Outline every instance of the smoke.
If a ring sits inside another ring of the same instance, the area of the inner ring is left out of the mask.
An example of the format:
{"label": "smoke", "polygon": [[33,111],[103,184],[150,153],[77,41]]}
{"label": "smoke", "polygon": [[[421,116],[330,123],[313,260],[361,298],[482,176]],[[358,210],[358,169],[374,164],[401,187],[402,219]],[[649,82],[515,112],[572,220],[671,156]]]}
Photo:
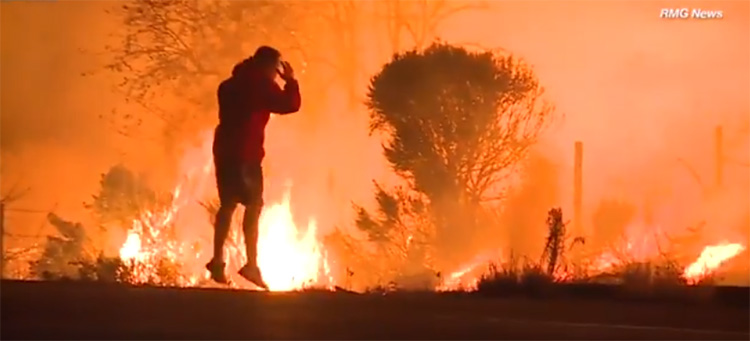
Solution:
{"label": "smoke", "polygon": [[[724,10],[723,20],[659,20],[659,10],[670,4],[662,1],[608,1],[604,2],[538,1],[529,2],[493,1],[489,10],[461,13],[441,23],[438,34],[443,41],[503,48],[530,61],[563,118],[547,134],[538,151],[553,158],[559,178],[556,196],[565,212],[572,212],[572,175],[573,141],[584,142],[584,210],[587,218],[601,199],[611,197],[627,200],[641,208],[647,200],[656,201],[658,223],[681,229],[700,220],[711,220],[711,228],[727,238],[747,225],[750,185],[747,168],[728,160],[724,170],[724,192],[717,194],[710,190],[714,177],[713,128],[721,124],[725,134],[724,152],[729,159],[748,162],[750,102],[750,21],[748,3],[735,1],[690,2],[690,6]],[[101,115],[116,107],[123,108],[123,99],[112,89],[117,80],[104,74],[84,78],[79,74],[97,68],[106,60],[99,53],[119,24],[103,12],[111,2],[2,2],[1,63],[2,189],[18,179],[33,191],[17,205],[39,209],[55,208],[63,215],[80,220],[85,218],[81,204],[97,189],[98,175],[119,161],[152,176],[154,184],[168,189],[176,182],[160,170],[170,168],[153,132],[159,129],[146,126],[139,136],[122,137]],[[273,118],[268,129],[266,172],[269,182],[266,202],[280,201],[287,179],[293,182],[292,205],[299,224],[314,216],[324,233],[334,225],[351,224],[351,201],[367,204],[372,201],[372,180],[390,176],[381,154],[379,138],[367,136],[367,116],[362,105],[346,106],[344,85],[336,85],[325,97],[302,84],[306,109],[296,115]],[[364,65],[358,85],[363,93],[368,79],[389,55],[370,43],[380,30],[364,20],[360,25]],[[17,229],[38,225],[40,217],[11,216]],[[708,190],[699,185],[692,173],[697,174]]]}
{"label": "smoke", "polygon": [[[471,42],[487,46],[499,46],[523,57],[533,64],[552,101],[564,118],[548,135],[540,148],[560,155],[561,203],[566,212],[572,212],[573,146],[575,140],[584,142],[584,225],[589,225],[594,206],[602,199],[610,197],[627,200],[642,208],[649,202],[655,207],[656,223],[666,230],[678,231],[707,219],[712,232],[725,238],[737,238],[737,232],[747,228],[749,181],[747,163],[750,154],[748,120],[750,113],[750,20],[748,3],[734,1],[688,2],[694,8],[724,10],[725,19],[709,21],[696,20],[672,21],[658,18],[659,9],[671,4],[663,1],[643,2],[610,1],[604,2],[536,2],[495,2],[491,12],[466,14],[455,18],[443,27],[443,37],[449,41]],[[723,191],[717,192],[713,187],[715,175],[714,126],[723,126],[725,163]],[[490,31],[483,25],[465,25],[490,21],[494,23]]]}
{"label": "smoke", "polygon": [[[152,140],[122,137],[103,117],[115,107],[122,106],[122,98],[112,91],[116,80],[103,74],[85,78],[82,74],[101,67],[105,61],[100,53],[115,27],[103,13],[112,4],[108,2],[1,2],[0,89],[0,136],[2,164],[0,190],[4,195],[13,186],[30,189],[26,195],[10,205],[6,218],[7,228],[10,232],[28,237],[38,236],[54,232],[44,223],[46,211],[53,210],[67,218],[86,222],[90,215],[84,209],[83,202],[89,201],[98,188],[99,175],[116,163],[124,162],[137,168],[160,156],[152,153],[155,148],[147,148]],[[34,242],[33,238],[7,238],[7,244]]]}

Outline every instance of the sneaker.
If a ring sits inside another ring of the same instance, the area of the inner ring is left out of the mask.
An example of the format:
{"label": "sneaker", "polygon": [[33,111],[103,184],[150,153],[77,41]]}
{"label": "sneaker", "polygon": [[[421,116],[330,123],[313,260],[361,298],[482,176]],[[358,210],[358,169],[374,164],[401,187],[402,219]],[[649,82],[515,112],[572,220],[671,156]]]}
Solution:
{"label": "sneaker", "polygon": [[241,276],[258,287],[267,290],[269,289],[267,285],[263,279],[259,268],[256,266],[244,265],[238,272]]}
{"label": "sneaker", "polygon": [[210,278],[214,281],[221,284],[230,284],[230,280],[226,277],[224,269],[225,269],[225,264],[222,262],[214,262],[213,260],[206,264],[206,268],[210,274]]}

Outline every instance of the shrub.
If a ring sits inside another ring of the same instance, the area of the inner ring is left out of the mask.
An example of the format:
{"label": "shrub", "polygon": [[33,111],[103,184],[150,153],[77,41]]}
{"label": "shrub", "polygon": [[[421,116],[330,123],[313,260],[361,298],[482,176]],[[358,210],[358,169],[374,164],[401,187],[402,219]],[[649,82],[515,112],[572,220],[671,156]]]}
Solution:
{"label": "shrub", "polygon": [[481,293],[507,295],[516,294],[520,291],[519,278],[520,277],[517,265],[514,261],[506,264],[505,266],[494,263],[489,263],[487,273],[481,276],[477,284],[477,291]]}

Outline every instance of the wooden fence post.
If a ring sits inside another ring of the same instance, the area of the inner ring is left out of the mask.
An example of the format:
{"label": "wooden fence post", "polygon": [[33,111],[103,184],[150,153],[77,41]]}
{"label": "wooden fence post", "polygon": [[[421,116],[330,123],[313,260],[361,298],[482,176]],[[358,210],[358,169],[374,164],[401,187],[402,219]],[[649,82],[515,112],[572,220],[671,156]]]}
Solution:
{"label": "wooden fence post", "polygon": [[724,165],[723,148],[723,131],[722,126],[717,126],[715,129],[715,139],[714,143],[715,151],[715,185],[717,189],[722,188],[723,178],[723,169]]}
{"label": "wooden fence post", "polygon": [[[575,150],[574,155],[574,179],[573,208],[573,233],[574,237],[583,237],[583,228],[582,195],[583,197],[582,179],[583,143],[580,141],[576,141],[574,147]],[[579,252],[574,252],[574,262],[579,261],[576,256]]]}
{"label": "wooden fence post", "polygon": [[0,257],[3,257],[0,261],[0,278],[4,278],[5,272],[4,273],[6,259],[4,242],[5,230],[5,223],[4,225],[5,219],[4,220],[5,212],[5,202],[2,200],[0,200]]}

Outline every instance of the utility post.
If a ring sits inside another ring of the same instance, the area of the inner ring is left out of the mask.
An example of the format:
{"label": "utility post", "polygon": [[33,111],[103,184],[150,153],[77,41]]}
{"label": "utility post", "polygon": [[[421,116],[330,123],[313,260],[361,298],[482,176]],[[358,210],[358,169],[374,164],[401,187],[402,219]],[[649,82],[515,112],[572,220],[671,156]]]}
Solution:
{"label": "utility post", "polygon": [[723,152],[723,131],[722,126],[718,125],[715,129],[714,139],[715,155],[715,187],[719,191],[723,184],[724,153]]}
{"label": "utility post", "polygon": [[[574,147],[574,184],[573,203],[574,207],[573,218],[573,233],[574,237],[583,237],[583,224],[582,201],[583,192],[582,185],[582,172],[583,150],[583,143],[580,141],[576,141]],[[578,256],[580,253],[574,251],[573,258],[574,263],[579,261]]]}
{"label": "utility post", "polygon": [[0,200],[0,256],[3,258],[0,261],[0,277],[4,277],[5,273],[4,271],[5,267],[5,263],[6,259],[4,242],[5,230],[5,218],[4,220],[6,206],[4,200]]}

